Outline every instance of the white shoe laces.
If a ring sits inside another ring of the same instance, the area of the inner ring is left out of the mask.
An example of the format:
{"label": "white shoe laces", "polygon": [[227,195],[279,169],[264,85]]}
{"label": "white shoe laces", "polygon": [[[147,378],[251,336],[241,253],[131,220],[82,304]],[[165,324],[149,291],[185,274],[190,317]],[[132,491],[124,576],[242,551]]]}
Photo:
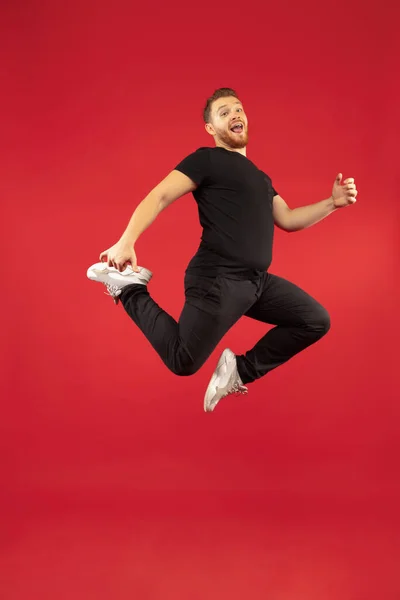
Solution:
{"label": "white shoe laces", "polygon": [[117,285],[107,284],[106,283],[104,284],[107,290],[104,294],[111,296],[114,300],[117,305],[119,299],[118,297],[120,294],[120,289]]}
{"label": "white shoe laces", "polygon": [[225,397],[231,394],[238,395],[246,395],[248,392],[248,388],[236,382],[222,397]]}

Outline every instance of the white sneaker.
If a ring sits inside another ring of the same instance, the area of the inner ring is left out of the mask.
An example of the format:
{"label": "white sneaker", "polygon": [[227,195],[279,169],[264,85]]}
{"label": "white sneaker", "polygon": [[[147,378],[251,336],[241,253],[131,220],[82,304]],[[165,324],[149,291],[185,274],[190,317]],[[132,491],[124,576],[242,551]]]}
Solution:
{"label": "white sneaker", "polygon": [[207,389],[204,400],[204,408],[205,412],[212,412],[221,399],[231,394],[248,394],[248,389],[241,380],[237,369],[236,356],[230,349],[226,349],[222,354]]}
{"label": "white sneaker", "polygon": [[109,267],[106,261],[92,265],[87,271],[87,276],[90,280],[97,281],[105,285],[109,294],[113,297],[115,303],[117,304],[123,288],[132,284],[138,284],[147,285],[150,281],[152,274],[150,271],[142,267],[139,267],[139,272],[134,272],[130,265],[127,266],[124,271],[120,272],[115,267]]}

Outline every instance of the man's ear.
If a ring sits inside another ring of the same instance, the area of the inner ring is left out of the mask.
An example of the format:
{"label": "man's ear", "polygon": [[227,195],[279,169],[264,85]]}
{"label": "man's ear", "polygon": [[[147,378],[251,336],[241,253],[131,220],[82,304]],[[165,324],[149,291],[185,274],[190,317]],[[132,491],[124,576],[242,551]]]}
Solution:
{"label": "man's ear", "polygon": [[213,136],[215,136],[216,133],[214,128],[211,123],[207,123],[206,122],[205,127],[206,132]]}

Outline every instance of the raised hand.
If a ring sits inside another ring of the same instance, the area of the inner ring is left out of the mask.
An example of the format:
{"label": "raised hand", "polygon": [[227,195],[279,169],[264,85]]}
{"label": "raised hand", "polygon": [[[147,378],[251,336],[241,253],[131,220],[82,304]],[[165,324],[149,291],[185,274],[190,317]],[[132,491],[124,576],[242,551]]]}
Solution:
{"label": "raised hand", "polygon": [[343,174],[339,173],[336,178],[333,187],[332,192],[332,196],[334,204],[336,208],[340,208],[354,204],[358,193],[354,179],[355,178],[348,178],[344,180],[342,185],[342,175]]}

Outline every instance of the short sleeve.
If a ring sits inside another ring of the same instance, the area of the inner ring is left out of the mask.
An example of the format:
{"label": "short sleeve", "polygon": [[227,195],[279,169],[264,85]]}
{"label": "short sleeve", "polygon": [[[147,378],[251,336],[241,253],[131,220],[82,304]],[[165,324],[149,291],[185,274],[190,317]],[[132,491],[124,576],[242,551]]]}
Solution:
{"label": "short sleeve", "polygon": [[208,148],[200,148],[189,155],[180,162],[175,168],[175,169],[188,177],[198,185],[202,184],[210,173],[210,160]]}
{"label": "short sleeve", "polygon": [[269,190],[272,195],[272,197],[273,197],[280,194],[279,193],[274,186],[271,178],[268,174],[263,171],[262,172],[263,174],[267,182],[268,182]]}

